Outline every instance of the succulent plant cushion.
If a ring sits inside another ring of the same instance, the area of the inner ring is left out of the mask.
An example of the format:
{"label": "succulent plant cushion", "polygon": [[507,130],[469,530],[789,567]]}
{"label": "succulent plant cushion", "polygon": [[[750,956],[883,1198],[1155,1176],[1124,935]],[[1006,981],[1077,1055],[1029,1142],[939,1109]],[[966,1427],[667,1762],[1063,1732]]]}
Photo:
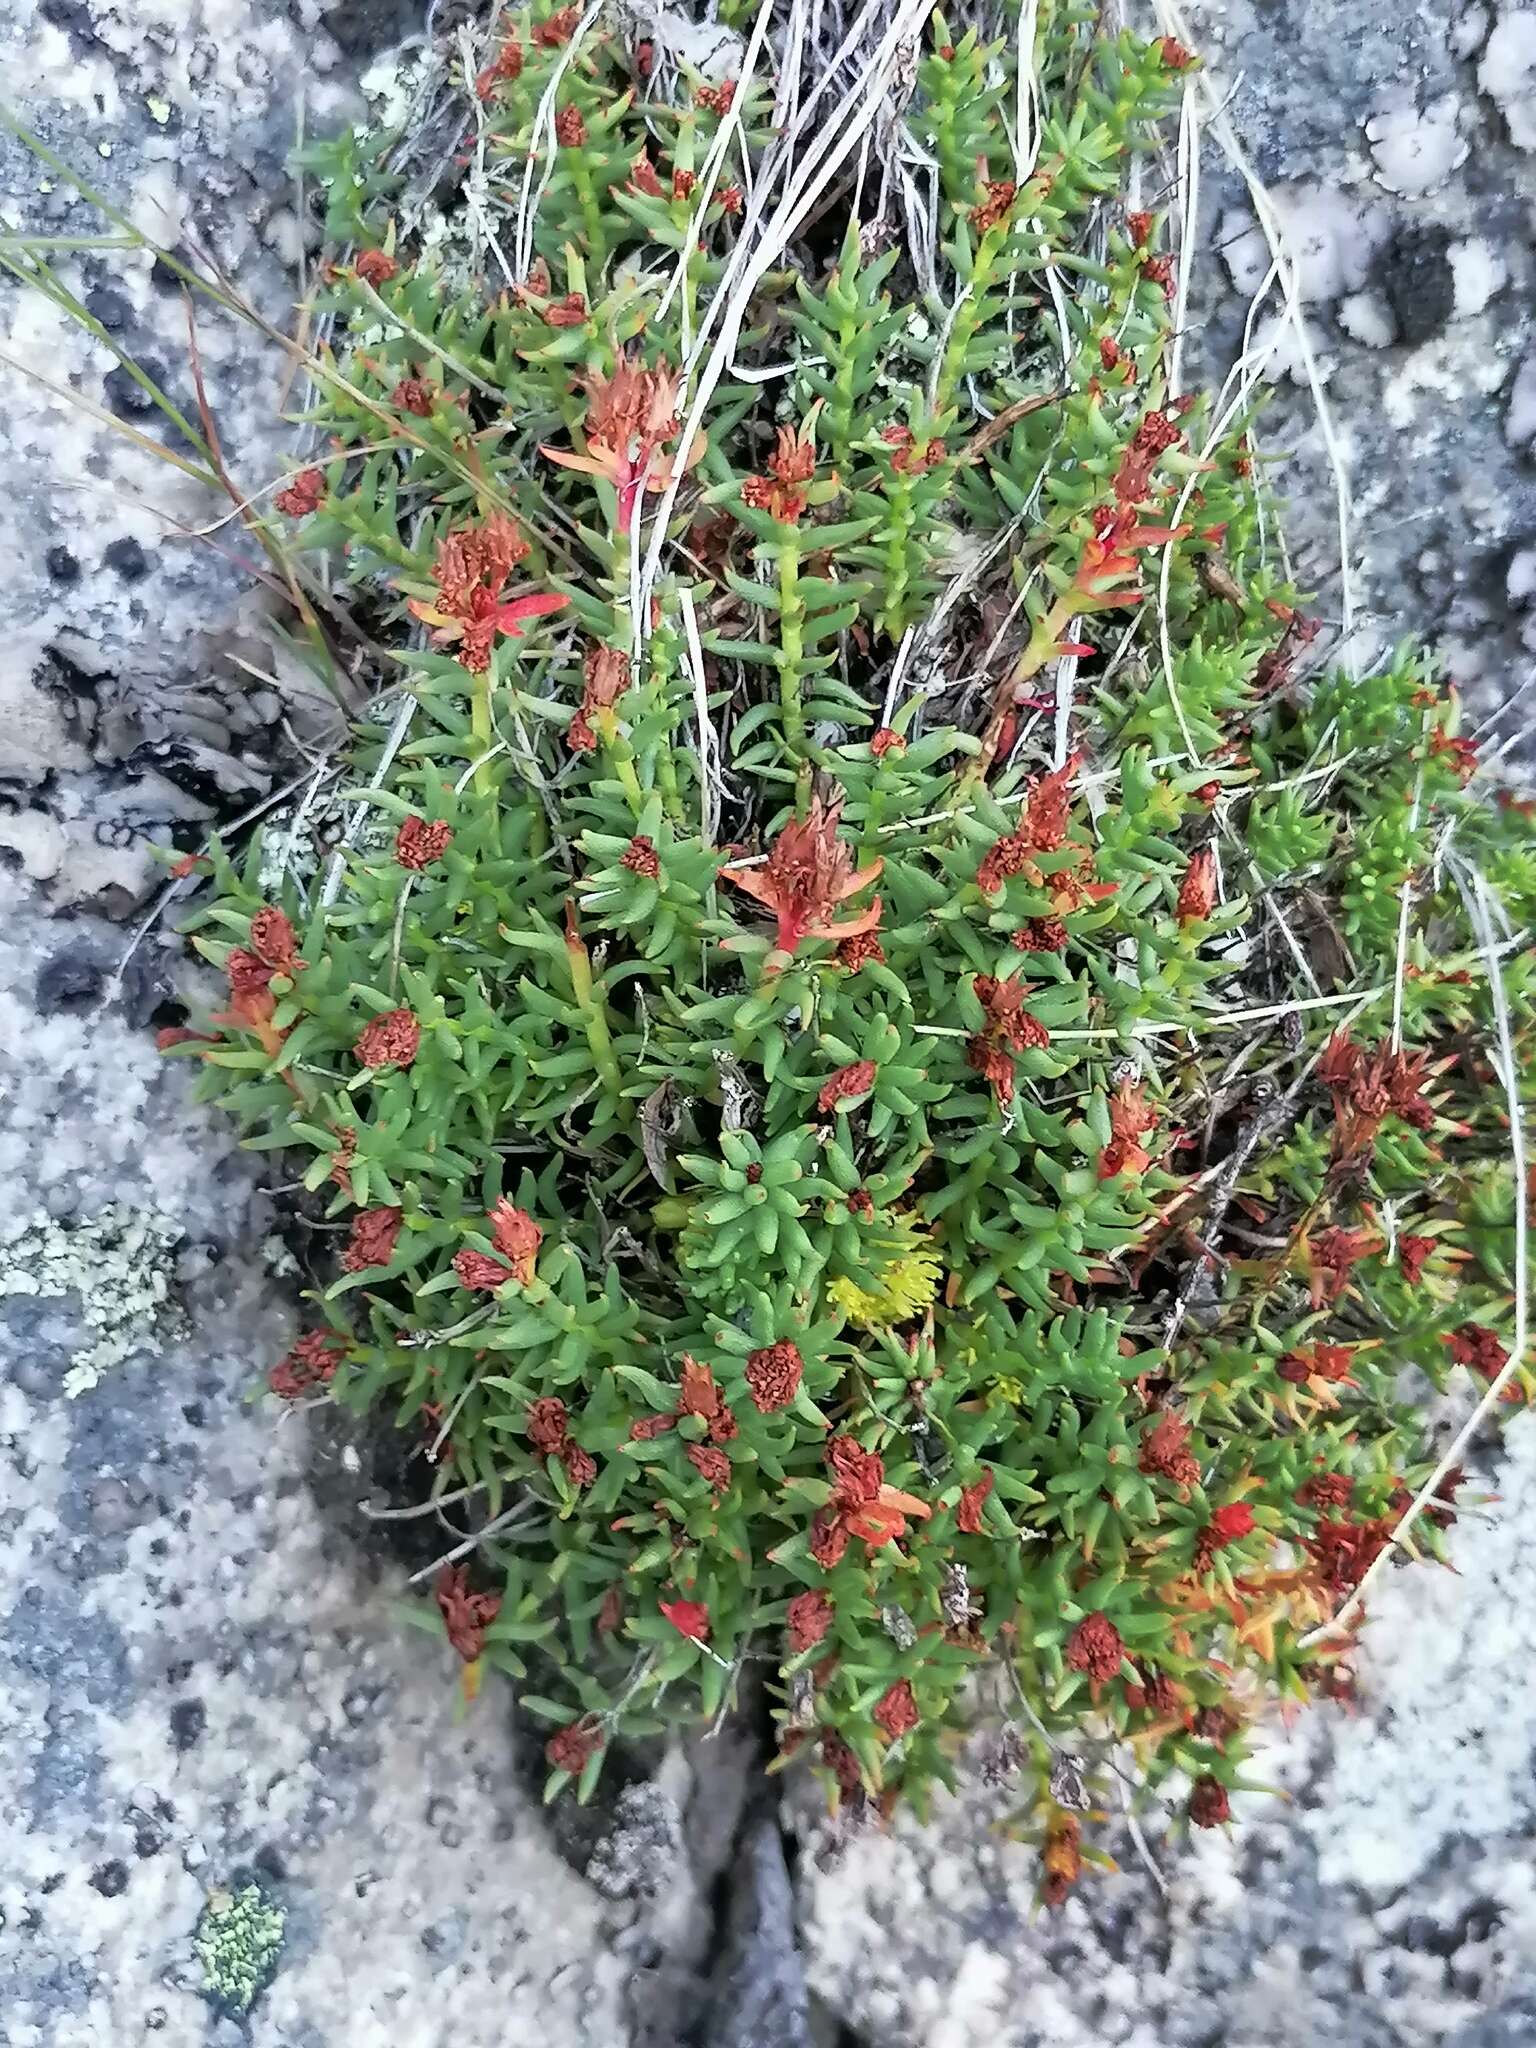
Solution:
{"label": "succulent plant cushion", "polygon": [[[441,1503],[445,1557],[425,1616],[469,1685],[500,1671],[547,1722],[551,1789],[591,1790],[612,1743],[768,1698],[775,1767],[815,1770],[850,1805],[925,1799],[967,1725],[991,1721],[1057,1901],[1093,1852],[1082,1822],[1127,1751],[1143,1788],[1176,1787],[1196,1825],[1219,1825],[1267,1701],[1347,1687],[1352,1621],[1391,1556],[1439,1549],[1461,1475],[1432,1419],[1524,1397],[1534,858],[1528,806],[1493,795],[1449,686],[1411,649],[1357,674],[1287,573],[1244,385],[1212,398],[1183,377],[1187,261],[1166,214],[1171,120],[1207,83],[1189,53],[1048,0],[986,34],[914,8],[849,20],[813,66],[752,16],[732,75],[705,80],[594,12],[514,13],[448,47],[429,138],[356,130],[315,151],[335,246],[317,307],[306,452],[267,517],[298,578],[317,660],[344,602],[376,691],[344,755],[322,764],[297,816],[243,845],[218,846],[192,924],[227,992],[176,1048],[257,1144],[288,1156],[337,1255],[271,1391],[380,1414],[404,1434],[422,1502]],[[321,799],[341,806],[341,841],[315,855],[306,819]],[[462,186],[444,214],[430,167],[452,159]]]}

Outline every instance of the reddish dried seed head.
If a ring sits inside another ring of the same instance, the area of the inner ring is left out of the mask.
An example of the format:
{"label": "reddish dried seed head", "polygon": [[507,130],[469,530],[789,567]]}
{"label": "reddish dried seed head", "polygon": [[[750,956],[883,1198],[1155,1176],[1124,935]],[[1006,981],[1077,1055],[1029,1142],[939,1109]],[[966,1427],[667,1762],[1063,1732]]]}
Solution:
{"label": "reddish dried seed head", "polygon": [[825,1637],[835,1617],[835,1611],[828,1595],[819,1588],[802,1592],[790,1600],[786,1615],[786,1622],[793,1652],[797,1654],[815,1646]]}
{"label": "reddish dried seed head", "polygon": [[813,1518],[809,1539],[809,1551],[813,1560],[825,1569],[833,1570],[841,1563],[850,1539],[850,1533],[840,1510],[834,1507],[820,1509]]}
{"label": "reddish dried seed head", "polygon": [[817,1097],[818,1110],[823,1114],[831,1114],[858,1098],[868,1094],[875,1084],[878,1071],[875,1061],[863,1060],[841,1068],[824,1083]]}
{"label": "reddish dried seed head", "polygon": [[307,517],[315,511],[326,494],[326,481],[322,470],[312,467],[299,472],[285,489],[277,493],[274,500],[277,509],[292,517]]}
{"label": "reddish dried seed head", "polygon": [[509,1269],[499,1261],[473,1248],[465,1248],[456,1254],[452,1262],[453,1269],[462,1286],[471,1291],[495,1291],[513,1277]]}
{"label": "reddish dried seed head", "polygon": [[1107,1682],[1118,1674],[1125,1655],[1124,1643],[1115,1625],[1103,1613],[1091,1613],[1078,1623],[1067,1643],[1066,1661],[1069,1666],[1086,1674],[1096,1683]]}
{"label": "reddish dried seed head", "polygon": [[877,1453],[867,1451],[850,1436],[836,1436],[827,1444],[825,1455],[836,1481],[838,1501],[849,1506],[861,1506],[872,1502],[877,1498],[884,1483],[884,1462]]}
{"label": "reddish dried seed head", "polygon": [[601,1728],[592,1720],[584,1718],[558,1730],[549,1739],[545,1747],[546,1760],[552,1769],[564,1771],[578,1777],[586,1765],[602,1746],[604,1740]]}
{"label": "reddish dried seed head", "polygon": [[531,1402],[525,1422],[525,1432],[534,1448],[544,1455],[558,1455],[564,1448],[568,1439],[569,1418],[565,1403],[556,1396],[544,1396]]}
{"label": "reddish dried seed head", "polygon": [[723,1492],[731,1482],[731,1464],[729,1458],[721,1451],[711,1446],[690,1443],[686,1447],[686,1456],[699,1474],[715,1492]]}
{"label": "reddish dried seed head", "polygon": [[659,859],[653,842],[647,835],[637,835],[631,839],[620,861],[622,867],[646,879],[659,880],[661,872]]}
{"label": "reddish dried seed head", "polygon": [[536,46],[550,49],[562,46],[569,41],[577,26],[580,16],[580,8],[574,4],[562,8],[534,27],[531,38]]}
{"label": "reddish dried seed head", "polygon": [[785,1339],[752,1352],[748,1357],[745,1374],[749,1391],[755,1404],[762,1413],[771,1413],[786,1407],[798,1394],[803,1374],[803,1359],[796,1345],[790,1340]]}
{"label": "reddish dried seed head", "polygon": [[402,1224],[403,1212],[397,1208],[378,1208],[360,1212],[353,1220],[349,1242],[341,1261],[344,1272],[356,1273],[388,1265],[393,1256],[395,1244]]}
{"label": "reddish dried seed head", "polygon": [[398,266],[393,257],[384,251],[374,249],[361,252],[356,259],[354,265],[355,275],[365,283],[375,288],[391,279],[397,274]]}
{"label": "reddish dried seed head", "polygon": [[977,1481],[962,1491],[956,1513],[956,1526],[960,1532],[973,1535],[982,1534],[985,1504],[994,1487],[994,1476],[989,1470]]}
{"label": "reddish dried seed head", "polygon": [[418,1054],[421,1034],[419,1022],[409,1009],[397,1008],[374,1018],[359,1035],[355,1047],[356,1057],[365,1068],[379,1069],[391,1066],[403,1069],[411,1066]]}
{"label": "reddish dried seed head", "polygon": [[892,1742],[900,1739],[918,1726],[921,1719],[909,1680],[901,1679],[888,1688],[872,1711],[872,1718]]}
{"label": "reddish dried seed head", "polygon": [[396,862],[402,867],[419,873],[443,857],[453,838],[452,828],[442,821],[429,821],[414,813],[402,823],[396,836],[394,853]]}
{"label": "reddish dried seed head", "polygon": [[1203,1828],[1214,1828],[1230,1819],[1230,1804],[1226,1787],[1213,1777],[1203,1776],[1194,1784],[1189,1803],[1189,1817],[1194,1824]]}
{"label": "reddish dried seed head", "polygon": [[1216,867],[1214,851],[1207,846],[1198,850],[1191,856],[1178,895],[1176,909],[1180,923],[1209,919],[1214,908],[1216,897]]}
{"label": "reddish dried seed head", "polygon": [[437,395],[435,387],[418,377],[407,377],[399,381],[391,393],[390,402],[396,408],[424,418],[432,416]]}
{"label": "reddish dried seed head", "polygon": [[470,1592],[467,1566],[449,1564],[440,1572],[434,1587],[437,1604],[444,1620],[450,1645],[465,1662],[474,1663],[483,1653],[486,1630],[499,1613],[501,1598],[496,1594]]}
{"label": "reddish dried seed head", "polygon": [[555,121],[556,140],[562,147],[579,147],[585,144],[587,137],[584,121],[579,108],[567,105],[558,111]]}

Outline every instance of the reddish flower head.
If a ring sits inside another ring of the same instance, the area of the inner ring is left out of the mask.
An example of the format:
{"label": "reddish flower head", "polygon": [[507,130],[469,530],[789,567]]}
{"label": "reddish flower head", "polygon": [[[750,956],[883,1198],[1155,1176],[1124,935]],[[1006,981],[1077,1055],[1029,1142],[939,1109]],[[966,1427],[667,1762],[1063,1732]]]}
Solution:
{"label": "reddish flower head", "polygon": [[355,260],[354,269],[356,276],[365,283],[375,288],[391,279],[397,274],[398,266],[393,258],[383,250],[372,249],[361,252]]}
{"label": "reddish flower head", "polygon": [[268,1379],[269,1389],[283,1399],[294,1402],[330,1383],[347,1349],[345,1339],[333,1331],[315,1330],[300,1336],[281,1361],[270,1369]]}
{"label": "reddish flower head", "polygon": [[979,233],[985,233],[1001,225],[1007,218],[1017,194],[1016,183],[1006,180],[986,181],[984,199],[971,210],[970,221]]}
{"label": "reddish flower head", "polygon": [[1216,1509],[1208,1526],[1200,1532],[1200,1546],[1207,1551],[1214,1551],[1241,1540],[1251,1534],[1255,1526],[1253,1508],[1246,1502],[1233,1502]]}
{"label": "reddish flower head", "polygon": [[585,144],[587,137],[584,120],[578,107],[567,106],[560,109],[555,118],[556,141],[563,147],[579,147]]}
{"label": "reddish flower head", "polygon": [[1013,935],[1012,943],[1018,950],[1057,953],[1063,951],[1069,942],[1069,931],[1061,918],[1052,916],[1042,919],[1033,919]]}
{"label": "reddish flower head", "polygon": [[467,1566],[449,1564],[439,1574],[433,1590],[444,1621],[450,1645],[466,1663],[475,1662],[482,1655],[486,1631],[499,1612],[501,1600],[499,1595],[469,1591]]}
{"label": "reddish flower head", "polygon": [[823,1569],[833,1570],[842,1562],[851,1534],[841,1513],[835,1506],[821,1509],[813,1518],[809,1540],[810,1555]]}
{"label": "reddish flower head", "polygon": [[839,920],[837,908],[879,877],[884,862],[878,859],[856,870],[850,848],[838,836],[841,799],[827,806],[818,798],[812,800],[805,821],[791,820],[780,832],[766,862],[760,867],[725,870],[726,879],[772,911],[777,920],[776,951],[791,955],[806,937],[838,942],[872,932],[878,925],[882,908],[878,897],[863,911]]}
{"label": "reddish flower head", "polygon": [[815,1646],[825,1637],[835,1617],[833,1605],[827,1594],[819,1589],[802,1592],[789,1601],[786,1618],[792,1650],[797,1654]]}
{"label": "reddish flower head", "polygon": [[1216,1778],[1204,1776],[1195,1782],[1189,1802],[1189,1817],[1194,1824],[1203,1828],[1214,1828],[1230,1819],[1230,1805],[1227,1790]]}
{"label": "reddish flower head", "polygon": [[572,1776],[579,1776],[591,1758],[604,1744],[602,1729],[589,1718],[583,1718],[556,1731],[545,1745],[546,1760],[552,1769],[566,1772]]}
{"label": "reddish flower head", "polygon": [[513,1277],[509,1269],[498,1260],[473,1248],[465,1248],[455,1255],[452,1262],[453,1269],[461,1285],[468,1290],[494,1292]]}
{"label": "reddish flower head", "polygon": [[679,458],[666,459],[661,450],[679,429],[675,406],[680,381],[677,374],[664,368],[645,369],[621,352],[611,377],[595,372],[584,381],[589,401],[585,426],[586,452],[581,454],[541,446],[540,453],[559,466],[606,480],[617,493],[617,532],[628,535],[636,507],[643,490],[665,491],[675,475],[685,472],[703,455],[703,436]]}
{"label": "reddish flower head", "polygon": [[297,957],[297,938],[289,919],[281,909],[266,905],[252,916],[250,928],[250,948],[264,964],[276,972],[291,976],[303,968],[305,963]]}
{"label": "reddish flower head", "polygon": [[893,1743],[919,1726],[920,1718],[910,1682],[903,1678],[887,1689],[872,1711],[872,1718]]}
{"label": "reddish flower head", "polygon": [[707,1606],[700,1602],[680,1599],[672,1602],[663,1601],[658,1603],[660,1613],[686,1638],[701,1643],[707,1641],[710,1635],[711,1621]]}
{"label": "reddish flower head", "polygon": [[292,517],[299,518],[310,516],[316,510],[326,494],[326,481],[323,471],[315,466],[299,472],[285,489],[275,494],[274,503],[279,510]]}
{"label": "reddish flower head", "polygon": [[786,1407],[795,1397],[800,1387],[803,1373],[803,1358],[794,1342],[786,1339],[752,1352],[747,1359],[746,1380],[752,1399],[761,1412],[770,1413]]}
{"label": "reddish flower head", "polygon": [[956,1513],[956,1525],[960,1532],[973,1535],[982,1534],[985,1504],[994,1487],[994,1476],[989,1470],[976,1482],[962,1491]]}
{"label": "reddish flower head", "polygon": [[546,1456],[558,1456],[565,1450],[568,1441],[569,1419],[565,1403],[556,1396],[543,1396],[531,1402],[525,1421],[525,1433],[536,1450]]}
{"label": "reddish flower head", "polygon": [[487,1218],[493,1242],[498,1252],[511,1262],[514,1274],[521,1285],[527,1286],[535,1277],[536,1263],[544,1233],[528,1213],[516,1207],[504,1196],[494,1205]]}
{"label": "reddish flower head", "polygon": [[1138,1463],[1140,1472],[1147,1476],[1160,1475],[1168,1478],[1176,1487],[1189,1488],[1198,1484],[1200,1473],[1199,1463],[1188,1448],[1190,1427],[1180,1415],[1165,1412],[1143,1433]]}
{"label": "reddish flower head", "polygon": [[620,861],[620,866],[648,880],[659,880],[661,873],[660,862],[653,841],[646,835],[637,835],[631,839]]}
{"label": "reddish flower head", "polygon": [[699,1362],[686,1353],[681,1357],[681,1384],[679,1406],[681,1412],[706,1420],[713,1418],[722,1407],[722,1397],[710,1366]]}
{"label": "reddish flower head", "polygon": [[393,1256],[395,1244],[402,1224],[403,1212],[398,1208],[381,1207],[360,1212],[353,1220],[349,1242],[341,1261],[344,1272],[356,1273],[388,1265]]}
{"label": "reddish flower head", "polygon": [[1069,1639],[1066,1651],[1066,1662],[1071,1668],[1086,1673],[1095,1683],[1104,1683],[1117,1676],[1125,1656],[1124,1643],[1116,1627],[1103,1613],[1087,1614],[1077,1625]]}
{"label": "reddish flower head", "polygon": [[1216,899],[1216,866],[1214,850],[1204,846],[1191,856],[1177,898],[1177,914],[1181,923],[1210,919]]}
{"label": "reddish flower head", "polygon": [[1000,1106],[1005,1107],[1012,1101],[1015,1087],[1013,1060],[1011,1055],[983,1034],[978,1034],[968,1041],[965,1055],[968,1066],[988,1081]]}
{"label": "reddish flower head", "polygon": [[407,377],[399,381],[390,394],[390,404],[417,417],[426,418],[432,416],[437,396],[436,388],[425,380],[414,377]]}
{"label": "reddish flower head", "polygon": [[859,1506],[876,1501],[884,1482],[884,1465],[879,1454],[863,1449],[852,1436],[836,1436],[827,1444],[825,1455],[836,1481],[838,1499],[845,1506]]}
{"label": "reddish flower head", "polygon": [[863,1060],[838,1069],[822,1087],[817,1098],[818,1110],[825,1115],[843,1109],[868,1094],[875,1084],[878,1070],[875,1061]]}
{"label": "reddish flower head", "polygon": [[539,47],[549,49],[560,47],[569,41],[578,24],[581,9],[575,4],[563,7],[532,29],[532,42]]}
{"label": "reddish flower head", "polygon": [[686,1456],[700,1475],[715,1492],[723,1492],[731,1482],[732,1470],[730,1461],[726,1454],[710,1445],[690,1444],[685,1446]]}
{"label": "reddish flower head", "polygon": [[871,931],[854,935],[841,941],[837,949],[837,963],[849,973],[856,973],[865,965],[871,962],[883,963],[886,957],[878,938]]}
{"label": "reddish flower head", "polygon": [[413,813],[400,827],[395,839],[395,858],[399,866],[418,873],[442,858],[452,840],[452,829],[443,821],[430,821]]}
{"label": "reddish flower head", "polygon": [[514,38],[510,38],[502,44],[495,59],[478,74],[475,84],[476,96],[483,101],[488,99],[500,83],[514,81],[520,76],[523,67],[524,53],[521,44]]}
{"label": "reddish flower head", "polygon": [[882,726],[872,736],[869,743],[871,754],[877,759],[882,759],[890,753],[903,754],[906,750],[907,742],[901,734],[889,727]]}
{"label": "reddish flower head", "polygon": [[563,609],[568,600],[559,593],[534,592],[508,600],[502,594],[512,568],[529,553],[528,544],[510,520],[498,515],[481,526],[445,536],[438,544],[434,566],[438,589],[434,602],[410,599],[407,607],[414,617],[432,626],[436,646],[456,646],[459,662],[473,674],[486,672],[497,635],[520,639],[524,621]]}
{"label": "reddish flower head", "polygon": [[380,1069],[391,1066],[403,1069],[410,1067],[418,1055],[421,1034],[420,1023],[408,1008],[398,1008],[375,1017],[361,1032],[355,1044],[355,1055],[363,1066],[370,1069]]}

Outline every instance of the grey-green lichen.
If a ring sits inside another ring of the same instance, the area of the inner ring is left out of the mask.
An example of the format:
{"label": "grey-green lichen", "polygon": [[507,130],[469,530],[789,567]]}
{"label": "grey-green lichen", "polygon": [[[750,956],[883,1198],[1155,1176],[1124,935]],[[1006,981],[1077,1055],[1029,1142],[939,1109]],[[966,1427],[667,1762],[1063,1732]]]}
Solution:
{"label": "grey-green lichen", "polygon": [[184,1234],[180,1225],[158,1211],[112,1202],[90,1217],[63,1223],[39,1211],[0,1250],[0,1296],[77,1297],[90,1341],[74,1354],[64,1377],[64,1391],[72,1398],[96,1386],[103,1374],[174,1326],[170,1258]]}
{"label": "grey-green lichen", "polygon": [[271,1900],[258,1882],[211,1893],[200,1917],[192,1943],[203,1972],[203,1994],[229,2014],[244,2015],[275,1975],[282,1949],[286,1910]]}

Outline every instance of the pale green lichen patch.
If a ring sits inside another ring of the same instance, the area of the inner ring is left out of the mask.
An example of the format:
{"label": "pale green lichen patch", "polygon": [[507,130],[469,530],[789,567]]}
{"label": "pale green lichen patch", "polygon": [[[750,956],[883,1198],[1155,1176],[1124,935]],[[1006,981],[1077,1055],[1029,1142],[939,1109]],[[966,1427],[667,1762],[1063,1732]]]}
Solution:
{"label": "pale green lichen patch", "polygon": [[274,1977],[282,1951],[286,1910],[271,1900],[258,1882],[249,1882],[236,1889],[211,1893],[202,1913],[192,1943],[203,1971],[203,1994],[229,2014],[243,2017]]}
{"label": "pale green lichen patch", "polygon": [[173,1327],[178,1314],[172,1299],[171,1255],[184,1234],[179,1225],[161,1213],[112,1202],[90,1218],[63,1223],[39,1211],[0,1252],[0,1296],[30,1296],[42,1299],[78,1298],[89,1341],[72,1355],[63,1390],[72,1398],[98,1385],[102,1375]]}

